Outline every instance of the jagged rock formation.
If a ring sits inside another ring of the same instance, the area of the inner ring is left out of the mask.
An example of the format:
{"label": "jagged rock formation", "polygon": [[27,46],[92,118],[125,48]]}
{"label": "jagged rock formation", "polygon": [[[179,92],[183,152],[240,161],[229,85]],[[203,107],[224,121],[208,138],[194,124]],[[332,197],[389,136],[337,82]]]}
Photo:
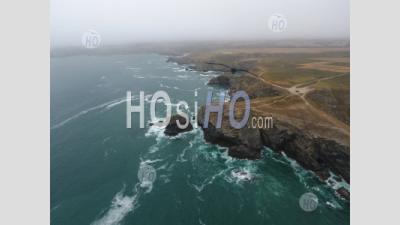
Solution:
{"label": "jagged rock formation", "polygon": [[[216,128],[216,113],[211,114],[208,128],[203,128],[205,108],[203,105],[198,112],[198,124],[202,127],[206,141],[223,146],[228,147],[228,154],[233,157],[244,159],[259,159],[261,155],[261,150],[263,145],[267,146],[275,151],[281,151],[291,158],[295,159],[300,165],[307,169],[314,171],[322,180],[326,179],[330,171],[342,177],[348,182],[350,181],[350,163],[349,147],[341,144],[335,141],[319,137],[315,137],[306,131],[301,130],[290,124],[281,120],[274,120],[274,126],[269,129],[250,128],[247,126],[238,130],[231,127],[229,123],[228,112],[224,111],[223,119],[221,128]],[[229,108],[226,105],[225,109]]]}
{"label": "jagged rock formation", "polygon": [[[203,129],[204,133],[204,137],[206,141],[223,146],[228,147],[228,153],[230,156],[242,159],[260,159],[262,146],[262,141],[260,133],[258,129],[249,129],[245,127],[241,129],[234,129],[230,126],[228,117],[228,113],[225,109],[223,116],[221,128],[216,128],[216,113],[212,113],[210,116],[210,121],[207,128],[203,128],[204,123],[204,119],[205,107],[203,106],[199,109],[198,116],[198,122],[199,126]],[[229,107],[223,107],[226,109]]]}
{"label": "jagged rock formation", "polygon": [[215,77],[209,80],[208,84],[211,85],[217,85],[225,87],[229,87],[230,85],[230,80],[229,76],[225,75],[222,75]]}
{"label": "jagged rock formation", "polygon": [[[229,156],[244,159],[260,159],[262,146],[266,146],[277,152],[283,152],[289,157],[295,160],[303,167],[314,172],[322,180],[328,180],[331,171],[350,183],[350,152],[348,123],[350,117],[346,114],[349,103],[345,101],[346,97],[332,91],[333,98],[325,93],[317,95],[317,90],[310,91],[309,96],[291,93],[287,90],[269,84],[247,74],[232,74],[224,68],[217,67],[211,64],[207,64],[204,59],[200,58],[196,61],[196,57],[171,58],[171,60],[182,64],[190,64],[193,69],[200,71],[219,71],[224,74],[210,80],[209,84],[227,86],[231,95],[238,90],[245,90],[251,100],[251,108],[250,119],[252,115],[265,117],[269,115],[273,116],[273,127],[269,129],[261,129],[245,127],[239,130],[232,128],[229,123],[228,112],[224,111],[221,129],[216,127],[216,113],[211,114],[209,128],[203,128],[205,141],[227,147]],[[205,109],[203,105],[198,112],[198,124],[203,127]],[[338,194],[347,199],[351,196],[345,188],[337,190]],[[228,110],[228,104],[223,108]],[[335,121],[337,116],[341,121]],[[320,107],[321,102],[325,104]]]}
{"label": "jagged rock formation", "polygon": [[337,192],[340,196],[347,200],[350,200],[350,192],[346,189],[342,187],[338,189]]}
{"label": "jagged rock formation", "polygon": [[276,151],[283,151],[289,157],[294,159],[302,166],[307,169],[314,171],[322,180],[326,179],[330,171],[341,176],[348,182],[350,182],[350,160],[349,147],[341,144],[333,140],[319,137],[315,137],[308,133],[307,131],[301,130],[283,121],[278,120],[274,120],[274,127],[271,129],[261,129],[260,131],[263,144]]}
{"label": "jagged rock formation", "polygon": [[170,120],[169,124],[166,127],[164,133],[169,136],[175,136],[183,132],[191,131],[193,128],[193,127],[189,120],[189,122],[188,126],[184,129],[180,129],[178,126],[177,121],[179,121],[181,125],[186,123],[186,119],[183,117],[179,115],[173,115]]}

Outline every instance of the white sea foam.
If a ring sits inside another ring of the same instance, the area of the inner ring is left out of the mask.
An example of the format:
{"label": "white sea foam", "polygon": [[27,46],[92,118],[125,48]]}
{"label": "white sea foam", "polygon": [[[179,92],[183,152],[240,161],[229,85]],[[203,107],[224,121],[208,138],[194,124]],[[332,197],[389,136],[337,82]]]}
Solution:
{"label": "white sea foam", "polygon": [[236,170],[232,170],[231,172],[231,176],[235,179],[237,183],[240,182],[245,181],[249,181],[253,179],[254,177],[250,171],[246,168],[241,168],[243,169]]}
{"label": "white sea foam", "polygon": [[216,178],[224,174],[225,172],[225,170],[221,170],[221,171],[210,177],[204,180],[200,185],[192,184],[192,185],[198,192],[202,192],[206,186],[207,186],[213,183]]}
{"label": "white sea foam", "polygon": [[142,69],[141,68],[133,67],[128,67],[125,69],[137,71]]}
{"label": "white sea foam", "polygon": [[[166,135],[164,134],[165,126],[152,125],[152,127],[151,125],[145,134],[145,137],[156,137],[156,140],[158,140]],[[157,121],[154,121],[150,122],[154,124]]]}
{"label": "white sea foam", "polygon": [[141,160],[140,165],[141,166],[152,164],[157,162],[161,162],[165,160],[162,159],[156,159],[150,160],[152,159],[145,159],[147,160],[139,159]]}
{"label": "white sea foam", "polygon": [[182,67],[174,67],[176,68],[172,68],[174,72],[185,72],[186,70],[186,68]]}
{"label": "white sea foam", "polygon": [[91,223],[93,225],[118,225],[123,220],[125,216],[136,208],[138,203],[138,195],[137,193],[132,196],[124,195],[124,189],[126,188],[124,188],[116,194],[111,202],[111,205],[107,212],[99,219]]}
{"label": "white sea foam", "polygon": [[190,77],[187,75],[178,75],[177,77],[181,79],[187,79]]}
{"label": "white sea foam", "polygon": [[131,76],[134,78],[141,79],[143,79],[146,77],[139,75],[135,75],[137,74]]}
{"label": "white sea foam", "polygon": [[189,161],[183,157],[185,156],[187,150],[190,148],[191,148],[192,144],[190,142],[190,147],[188,147],[184,148],[182,152],[178,155],[176,161],[179,162],[184,162]]}
{"label": "white sea foam", "polygon": [[153,94],[147,94],[149,95],[145,95],[145,102],[150,102],[152,95]]}
{"label": "white sea foam", "polygon": [[165,85],[162,83],[160,83],[160,87],[165,88],[166,88],[170,89],[171,87],[167,85]]}
{"label": "white sea foam", "polygon": [[108,158],[108,156],[116,152],[116,149],[112,148],[109,148],[105,150],[104,153],[104,158]]}
{"label": "white sea foam", "polygon": [[313,173],[305,169],[301,166],[295,160],[290,158],[282,151],[281,153],[284,158],[290,165],[293,168],[294,172],[294,173],[298,178],[301,183],[308,188],[309,188],[309,185],[307,181],[306,183],[306,175],[309,174]]}
{"label": "white sea foam", "polygon": [[153,187],[153,182],[148,181],[144,181],[140,183],[140,187],[143,188],[147,189],[146,190],[145,193],[150,193],[152,191]]}
{"label": "white sea foam", "polygon": [[210,74],[200,73],[199,75],[203,77],[210,77],[211,75]]}
{"label": "white sea foam", "polygon": [[[122,97],[122,98],[115,99],[101,104],[95,106],[84,110],[70,117],[55,125],[51,127],[51,129],[55,129],[60,127],[70,122],[71,121],[76,119],[90,112],[102,109],[104,109],[108,110],[116,106],[125,102],[126,102],[126,97]],[[132,100],[136,100],[140,97],[136,96],[132,96]]]}
{"label": "white sea foam", "polygon": [[159,149],[159,147],[155,145],[151,146],[149,148],[149,153],[154,153],[158,151]]}
{"label": "white sea foam", "polygon": [[55,129],[60,127],[68,123],[73,120],[78,118],[92,111],[98,110],[114,104],[121,101],[124,98],[119,98],[117,99],[97,105],[93,107],[83,110],[80,112],[70,117],[55,125],[51,127],[51,129]]}
{"label": "white sea foam", "polygon": [[327,201],[326,204],[327,205],[332,208],[335,209],[342,209],[342,205],[341,207],[340,204],[334,200],[332,199],[331,201]]}
{"label": "white sea foam", "polygon": [[52,212],[59,208],[61,205],[62,204],[59,204],[50,209],[50,212]]}
{"label": "white sea foam", "polygon": [[200,225],[207,225],[199,218],[198,222],[199,222]]}
{"label": "white sea foam", "polygon": [[159,177],[160,179],[161,180],[165,183],[164,184],[171,182],[171,180],[168,175],[162,175]]}
{"label": "white sea foam", "polygon": [[331,187],[335,190],[336,190],[343,187],[344,188],[349,191],[350,190],[350,186],[344,179],[340,179],[340,181],[336,181],[338,180],[334,179],[339,177],[335,175],[335,174],[330,171],[330,177],[325,181],[327,185]]}
{"label": "white sea foam", "polygon": [[[153,182],[146,180],[136,184],[132,195],[124,195],[125,190],[125,186],[116,194],[112,200],[109,209],[102,215],[103,216],[90,224],[92,225],[119,225],[124,218],[130,213],[135,211],[139,204],[139,197],[143,190],[147,193],[151,192],[153,188]],[[164,161],[163,159],[144,159],[140,158],[140,167],[141,167],[159,162]],[[164,182],[169,182],[168,180]]]}
{"label": "white sea foam", "polygon": [[[111,103],[105,106],[107,107],[104,108],[109,109],[110,109],[118,105],[126,102],[128,100],[125,98],[123,99],[122,99],[118,101]],[[133,100],[136,100],[134,99],[136,98],[132,97]]]}
{"label": "white sea foam", "polygon": [[[304,186],[322,194],[326,195],[318,186],[310,187],[308,181],[307,183],[307,178],[310,178],[310,176],[315,176],[314,172],[310,171],[307,170],[302,167],[294,160],[290,158],[283,152],[282,153],[283,157],[288,161],[291,166],[294,170],[295,174],[299,179],[299,180]],[[350,186],[344,179],[340,178],[330,171],[329,170],[330,176],[329,178],[325,180],[325,183],[331,188],[336,191],[340,188],[344,188],[349,191],[350,191]],[[341,205],[332,198],[327,204],[329,206],[336,209],[342,209]],[[335,191],[335,195],[340,198],[343,198],[336,192]]]}

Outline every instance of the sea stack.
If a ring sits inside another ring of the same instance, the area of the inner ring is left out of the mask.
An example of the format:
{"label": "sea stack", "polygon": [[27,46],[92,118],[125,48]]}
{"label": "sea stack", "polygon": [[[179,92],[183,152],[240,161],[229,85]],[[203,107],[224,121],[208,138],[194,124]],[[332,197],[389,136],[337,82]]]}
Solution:
{"label": "sea stack", "polygon": [[179,115],[173,115],[170,120],[169,124],[166,127],[164,133],[165,134],[169,136],[175,136],[179,134],[184,132],[191,131],[193,128],[192,124],[191,124],[189,120],[188,125],[185,129],[181,129],[178,127],[177,120],[182,125],[186,123],[186,119],[183,117]]}

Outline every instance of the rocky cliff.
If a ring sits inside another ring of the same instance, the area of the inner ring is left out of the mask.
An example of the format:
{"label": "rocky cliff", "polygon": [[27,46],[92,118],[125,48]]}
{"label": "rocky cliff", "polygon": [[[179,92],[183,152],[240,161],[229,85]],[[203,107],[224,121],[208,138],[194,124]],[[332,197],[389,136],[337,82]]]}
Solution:
{"label": "rocky cliff", "polygon": [[[284,121],[275,119],[272,128],[259,129],[257,128],[249,128],[250,122],[243,128],[238,130],[231,127],[229,123],[228,112],[224,111],[223,119],[221,128],[216,129],[216,113],[211,113],[209,127],[203,129],[205,108],[203,105],[198,112],[198,124],[202,127],[206,141],[228,147],[228,154],[233,157],[245,159],[259,159],[261,155],[261,150],[264,145],[278,152],[283,152],[288,156],[296,160],[299,164],[305,168],[314,171],[323,181],[329,177],[329,170],[341,176],[348,182],[350,181],[350,163],[349,147],[325,138],[315,137],[306,131],[301,130],[290,124]],[[225,109],[229,108],[226,105]]]}
{"label": "rocky cliff", "polygon": [[[327,180],[332,172],[350,183],[350,156],[348,124],[342,124],[330,115],[337,115],[328,110],[328,114],[319,109],[312,95],[308,96],[290,92],[287,88],[280,88],[262,81],[256,76],[252,76],[245,73],[233,74],[225,69],[211,64],[205,63],[203,58],[195,60],[191,57],[180,57],[169,59],[180,64],[189,64],[191,69],[202,71],[215,70],[224,74],[210,80],[209,84],[223,86],[229,88],[231,94],[238,90],[245,90],[251,100],[251,109],[250,118],[257,117],[273,116],[273,128],[251,128],[249,119],[247,126],[238,130],[231,127],[229,123],[228,112],[224,111],[221,129],[216,127],[216,113],[211,113],[209,127],[203,128],[205,141],[228,147],[228,154],[233,157],[244,159],[260,159],[262,147],[266,146],[277,152],[283,152],[289,157],[295,160],[303,167],[314,172],[322,180]],[[203,105],[198,112],[198,124],[203,127],[205,109]],[[349,194],[347,190],[342,189],[338,192],[342,197],[349,198]],[[329,102],[329,96],[321,95],[317,102]],[[228,102],[223,109],[228,109]]]}

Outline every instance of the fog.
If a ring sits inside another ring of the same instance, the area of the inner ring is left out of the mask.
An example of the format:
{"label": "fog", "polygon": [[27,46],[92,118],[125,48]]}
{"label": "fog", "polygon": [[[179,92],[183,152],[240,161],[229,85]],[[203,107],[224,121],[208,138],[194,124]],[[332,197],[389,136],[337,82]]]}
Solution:
{"label": "fog", "polygon": [[[297,38],[305,39],[326,38],[349,38],[349,0],[344,0],[51,0],[50,4],[51,42],[52,47],[65,46],[77,46],[81,44],[82,33],[90,29],[95,30],[101,35],[102,45],[106,45],[141,42],[186,41],[195,40],[229,40]],[[284,32],[276,33],[271,31],[268,27],[268,18],[275,13],[285,15],[287,22],[287,27]]]}

